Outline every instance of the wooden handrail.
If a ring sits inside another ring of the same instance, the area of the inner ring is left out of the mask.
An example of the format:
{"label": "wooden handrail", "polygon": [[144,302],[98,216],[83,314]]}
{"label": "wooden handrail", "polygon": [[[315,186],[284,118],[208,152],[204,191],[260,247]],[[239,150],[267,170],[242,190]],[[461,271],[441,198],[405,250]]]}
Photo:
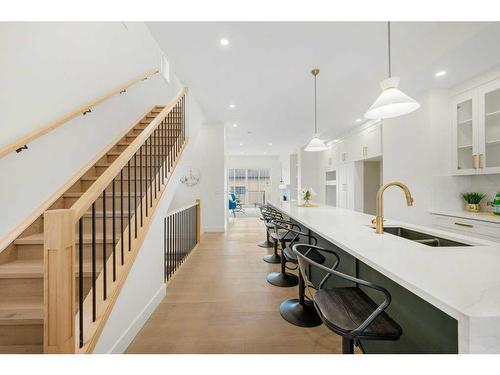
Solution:
{"label": "wooden handrail", "polygon": [[174,210],[172,211],[167,212],[166,218],[167,217],[171,216],[177,213],[185,210],[194,206],[197,206],[199,203],[199,199],[197,199],[194,203],[190,204]]}
{"label": "wooden handrail", "polygon": [[97,199],[106,187],[110,185],[112,181],[120,171],[129,161],[145,142],[162,121],[171,111],[179,101],[187,92],[188,88],[184,87],[156,117],[151,122],[101,175],[97,179],[73,205],[71,208],[75,213],[76,220],[83,216],[88,209]]}
{"label": "wooden handrail", "polygon": [[10,153],[21,148],[34,140],[44,135],[57,128],[63,124],[84,113],[92,108],[133,85],[158,73],[159,69],[153,69],[146,72],[140,76],[127,82],[103,95],[83,105],[76,108],[72,111],[25,135],[20,137],[14,141],[0,148],[0,158],[1,158]]}

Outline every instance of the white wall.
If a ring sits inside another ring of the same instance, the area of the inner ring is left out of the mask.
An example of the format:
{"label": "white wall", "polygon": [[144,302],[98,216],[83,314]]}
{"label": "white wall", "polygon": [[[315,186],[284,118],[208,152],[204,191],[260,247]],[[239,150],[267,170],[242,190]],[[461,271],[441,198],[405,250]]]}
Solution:
{"label": "white wall", "polygon": [[238,168],[241,169],[246,169],[271,168],[271,187],[270,196],[266,196],[267,201],[273,200],[274,201],[279,201],[280,197],[280,193],[279,186],[282,173],[282,169],[280,159],[280,157],[276,155],[263,156],[257,155],[249,155],[235,156],[231,155],[226,157],[226,169]]}
{"label": "white wall", "polygon": [[224,165],[225,161],[225,129],[222,123],[213,123],[209,124],[204,124],[199,127],[199,131],[195,138],[190,140],[192,144],[192,148],[190,152],[186,152],[186,158],[181,169],[183,175],[189,167],[197,168],[200,172],[200,181],[198,185],[191,187],[181,184],[177,188],[175,195],[169,210],[174,210],[193,203],[195,199],[201,199],[201,223],[203,232],[221,232],[225,230],[225,223],[226,207],[227,201],[225,191],[225,169]]}
{"label": "white wall", "polygon": [[439,147],[452,140],[444,141],[437,139],[440,126],[448,126],[448,122],[433,121],[436,114],[431,112],[431,102],[435,102],[434,111],[439,112],[444,116],[449,112],[448,96],[446,91],[432,91],[416,97],[422,107],[413,113],[393,119],[385,120],[383,124],[383,178],[384,182],[395,180],[403,181],[409,188],[414,198],[414,207],[407,207],[402,191],[397,188],[389,188],[384,195],[384,217],[398,219],[406,222],[426,225],[430,224],[430,217],[427,212],[433,205],[433,175],[445,168],[441,165],[449,156],[447,147]]}
{"label": "white wall", "polygon": [[142,74],[148,70],[158,67],[159,57],[159,49],[144,23],[98,22],[44,23],[4,22],[0,24],[0,48],[2,55],[0,62],[0,109],[2,115],[1,122],[0,147],[77,107]]}
{"label": "white wall", "polygon": [[[120,23],[0,23],[0,48],[4,51],[0,60],[0,110],[2,114],[0,140],[2,145],[27,132],[39,127],[76,107],[157,66],[159,52],[145,25],[136,23],[128,24],[128,30]],[[62,186],[82,167],[152,106],[156,104],[167,104],[179,90],[179,82],[174,78],[170,86],[157,74],[154,78],[136,84],[124,94],[115,96],[93,109],[92,113],[78,117],[29,144],[29,149],[19,154],[12,153],[0,159],[0,196],[3,213],[0,219],[0,237],[11,230]]]}
{"label": "white wall", "polygon": [[298,196],[300,193],[301,189],[312,188],[318,195],[312,200],[319,203],[325,203],[325,187],[324,177],[322,171],[322,166],[323,152],[307,152],[302,149],[300,149],[298,153],[299,177]]}

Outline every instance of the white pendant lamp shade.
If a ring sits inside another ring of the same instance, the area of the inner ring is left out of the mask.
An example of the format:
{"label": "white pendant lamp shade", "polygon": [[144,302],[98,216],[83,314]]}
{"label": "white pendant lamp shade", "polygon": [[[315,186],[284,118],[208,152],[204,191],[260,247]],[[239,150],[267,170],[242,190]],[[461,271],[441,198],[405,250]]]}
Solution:
{"label": "white pendant lamp shade", "polygon": [[309,152],[316,152],[325,151],[329,149],[324,142],[324,141],[319,138],[319,135],[317,123],[317,102],[316,79],[319,73],[319,69],[315,68],[311,72],[314,77],[314,132],[311,140],[308,144],[304,149],[304,151]]}
{"label": "white pendant lamp shade", "polygon": [[380,85],[382,89],[382,93],[380,95],[365,114],[366,118],[375,120],[382,119],[392,118],[407,114],[417,110],[420,106],[420,104],[410,97],[398,89],[399,77],[391,77],[381,82]]}
{"label": "white pendant lamp shade", "polygon": [[324,151],[328,150],[328,148],[324,142],[324,141],[319,138],[319,134],[315,134],[314,133],[311,140],[305,148],[304,151],[309,152],[315,152]]}
{"label": "white pendant lamp shade", "polygon": [[400,81],[399,77],[392,77],[391,56],[391,23],[387,21],[387,35],[388,57],[388,78],[379,83],[383,91],[365,114],[365,118],[376,120],[392,118],[407,114],[417,110],[420,106],[420,104],[410,97],[398,89],[399,81]]}

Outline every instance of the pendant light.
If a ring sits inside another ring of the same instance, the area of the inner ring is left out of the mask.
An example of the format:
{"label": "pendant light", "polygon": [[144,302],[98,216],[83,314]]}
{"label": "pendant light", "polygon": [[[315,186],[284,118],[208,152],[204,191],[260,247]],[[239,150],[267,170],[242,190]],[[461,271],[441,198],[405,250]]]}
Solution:
{"label": "pendant light", "polygon": [[316,78],[319,73],[319,69],[316,68],[311,71],[314,77],[314,132],[311,140],[305,148],[304,151],[309,152],[316,152],[329,150],[328,149],[323,140],[320,139],[317,127],[317,101]]}
{"label": "pendant light", "polygon": [[392,118],[407,114],[417,110],[420,106],[420,104],[410,97],[398,89],[400,78],[398,77],[392,77],[391,64],[391,35],[390,22],[387,22],[388,48],[388,67],[389,77],[381,82],[380,85],[383,91],[364,116],[369,119],[381,119]]}

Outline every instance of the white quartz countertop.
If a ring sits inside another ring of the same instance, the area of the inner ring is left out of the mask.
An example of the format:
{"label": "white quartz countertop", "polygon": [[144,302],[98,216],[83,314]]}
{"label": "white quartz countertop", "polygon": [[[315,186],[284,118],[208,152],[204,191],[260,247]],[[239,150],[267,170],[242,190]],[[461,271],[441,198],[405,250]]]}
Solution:
{"label": "white quartz countertop", "polygon": [[452,217],[463,218],[473,220],[486,222],[495,223],[500,225],[500,216],[488,213],[483,212],[477,213],[462,211],[437,210],[431,210],[430,213],[434,215],[450,216]]}
{"label": "white quartz countertop", "polygon": [[[349,210],[329,206],[309,207],[299,207],[294,203],[279,202],[270,204],[292,218],[352,255],[458,320],[473,318],[500,318],[500,243],[496,243],[472,238],[432,228],[417,226],[389,220],[384,222],[385,227],[400,226],[474,245],[470,247],[432,247],[389,234],[378,235],[370,224],[373,216]],[[500,334],[500,323],[498,327]]]}

